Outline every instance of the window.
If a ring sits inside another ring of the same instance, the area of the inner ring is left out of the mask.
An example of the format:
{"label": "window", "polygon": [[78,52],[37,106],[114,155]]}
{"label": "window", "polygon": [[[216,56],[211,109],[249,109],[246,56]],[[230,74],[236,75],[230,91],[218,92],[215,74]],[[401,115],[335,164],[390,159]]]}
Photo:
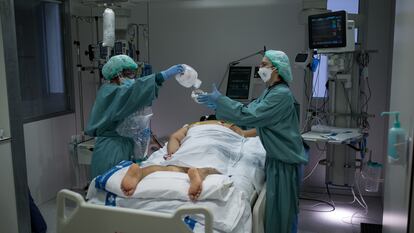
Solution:
{"label": "window", "polygon": [[359,12],[359,0],[328,0],[327,3],[327,8],[328,10],[337,11],[344,10],[349,14],[358,14]]}
{"label": "window", "polygon": [[65,71],[65,57],[63,29],[64,23],[64,5],[58,1],[22,0],[15,0],[16,27],[19,67],[20,83],[23,111],[25,121],[32,121],[44,118],[61,113],[67,112],[71,110],[68,88],[69,78]]}
{"label": "window", "polygon": [[60,16],[59,5],[55,3],[45,3],[43,8],[44,12],[43,32],[44,38],[44,44],[43,48],[45,53],[44,69],[46,70],[47,76],[46,78],[48,82],[48,88],[47,92],[50,94],[64,94],[64,67],[63,56],[62,39],[61,37],[62,33],[60,20]]}

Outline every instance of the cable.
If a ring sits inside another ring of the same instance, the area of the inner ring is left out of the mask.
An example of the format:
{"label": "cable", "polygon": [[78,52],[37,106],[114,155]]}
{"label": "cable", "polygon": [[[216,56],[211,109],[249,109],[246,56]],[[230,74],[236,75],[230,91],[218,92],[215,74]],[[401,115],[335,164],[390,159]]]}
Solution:
{"label": "cable", "polygon": [[302,179],[302,183],[303,182],[309,178],[314,172],[318,166],[320,161],[321,156],[322,158],[321,153],[320,155],[317,162],[316,162],[314,166],[311,170],[311,172]]}
{"label": "cable", "polygon": [[366,103],[366,112],[368,112],[368,108],[369,106],[368,104],[371,98],[372,94],[369,81],[368,77],[366,77],[366,81],[368,90],[368,95]]}
{"label": "cable", "polygon": [[351,224],[353,228],[353,233],[354,231],[354,226],[357,225],[352,222],[356,215],[361,214],[363,214],[359,217],[356,218],[365,219],[373,219],[368,217],[367,218],[369,208],[363,197],[361,192],[360,189],[359,179],[357,177],[357,173],[355,173],[355,181],[357,189],[359,195],[361,200],[358,200],[360,199],[356,196],[353,186],[351,189],[352,193],[354,197],[354,201],[355,199],[358,203],[365,211],[362,213],[359,211],[357,211],[351,215],[350,222],[347,222],[343,220],[348,217],[346,217],[342,219],[342,222],[349,224]]}
{"label": "cable", "polygon": [[[311,102],[314,96],[316,86],[315,84],[314,86],[312,81],[312,86],[310,96],[309,94],[308,108],[312,107],[313,108],[312,102]],[[318,66],[316,76],[317,77],[311,76],[316,79],[316,83],[317,81],[318,83],[319,77],[320,66]],[[318,55],[317,59],[320,59],[320,55]],[[312,74],[313,76],[313,73]]]}
{"label": "cable", "polygon": [[[304,133],[307,128],[313,125],[322,124],[326,124],[328,121],[328,115],[326,110],[327,104],[329,100],[328,91],[328,86],[327,88],[328,80],[325,84],[325,88],[326,87],[324,91],[322,104],[320,98],[314,98],[315,93],[319,90],[320,82],[320,72],[321,66],[318,66],[316,71],[311,73],[313,78],[311,92],[309,95],[308,90],[308,83],[306,79],[306,71],[304,76],[305,96],[306,96],[307,104],[305,107],[307,113],[305,121],[301,130],[301,133]],[[321,55],[319,53],[315,59],[321,59]]]}
{"label": "cable", "polygon": [[343,82],[341,82],[341,86],[343,87],[344,93],[346,99],[350,109],[351,115],[353,115],[353,112],[351,102],[350,102],[348,94]]}
{"label": "cable", "polygon": [[[368,76],[364,77],[363,77],[365,82],[368,89],[368,94],[367,96],[363,90],[362,91],[362,92],[365,97],[365,102],[361,105],[361,109],[364,109],[365,107],[365,111],[368,112],[368,104],[372,96],[372,92],[371,90]],[[363,76],[362,74],[363,74],[365,69],[369,69],[366,67],[362,67],[361,74],[361,76]]]}
{"label": "cable", "polygon": [[356,202],[356,198],[357,197],[353,196],[353,200],[349,202],[344,202],[336,201],[336,203],[344,204],[348,204],[351,205],[355,203]]}
{"label": "cable", "polygon": [[[359,224],[354,222],[354,220],[355,218],[360,219],[371,220],[372,222],[376,222],[377,220],[373,218],[365,216],[361,213],[358,211],[356,211],[350,216],[342,218],[341,222],[352,225],[352,232],[355,233],[359,233],[359,231],[358,231],[361,221]],[[348,218],[350,218],[350,220],[348,221],[344,220]],[[360,216],[356,216],[359,214],[360,214]]]}
{"label": "cable", "polygon": [[326,184],[326,188],[328,196],[330,201],[334,204],[334,202],[333,202],[331,194],[329,188],[329,186],[326,182],[325,186]]}
{"label": "cable", "polygon": [[260,55],[264,55],[264,54],[266,51],[266,46],[263,47],[265,48],[252,54],[246,56],[237,60],[229,62],[227,66],[227,69],[224,75],[221,80],[219,85],[218,87],[219,91],[220,89],[228,71],[229,71],[230,66],[233,66],[239,64],[241,60],[242,61],[245,60],[254,56]]}
{"label": "cable", "polygon": [[355,150],[355,151],[359,151],[359,152],[363,150],[360,148],[358,148],[350,144],[346,144],[347,146]]}
{"label": "cable", "polygon": [[335,204],[332,200],[330,192],[328,186],[328,184],[326,184],[328,196],[329,197],[329,201],[322,200],[314,198],[300,197],[299,198],[299,199],[311,201],[314,201],[319,202],[311,207],[313,208],[324,204],[325,204],[331,207],[333,209],[327,210],[320,210],[310,209],[302,208],[300,209],[305,211],[320,212],[332,212],[336,210]]}
{"label": "cable", "polygon": [[[369,53],[365,52],[361,52],[357,58],[357,63],[358,61],[360,71],[359,73],[360,77],[359,82],[362,87],[361,82],[362,80],[368,89],[368,96],[365,92],[361,87],[360,94],[360,99],[364,99],[364,103],[361,104],[360,108],[360,112],[363,113],[368,113],[369,107],[369,102],[372,96],[368,75],[368,66],[370,58]],[[361,116],[358,122],[361,127],[367,130],[369,130],[370,126],[368,120],[368,116],[364,115],[366,116]]]}
{"label": "cable", "polygon": [[308,125],[311,117],[309,115],[308,117],[309,107],[309,103],[310,103],[309,99],[311,98],[308,94],[307,92],[308,88],[307,84],[306,75],[307,74],[306,69],[304,73],[304,78],[305,92],[306,100],[308,100],[308,104],[305,106],[306,114],[307,112],[305,121],[301,130],[301,133],[303,133],[305,129]]}
{"label": "cable", "polygon": [[[312,97],[314,97],[316,91],[319,91],[319,84],[320,76],[319,78],[320,65],[318,68],[317,75],[315,81],[313,85],[313,88]],[[318,100],[316,97],[315,110],[317,116],[318,108]]]}
{"label": "cable", "polygon": [[230,63],[229,63],[226,68],[226,70],[223,76],[222,77],[222,78],[218,87],[218,90],[220,90],[223,83],[225,79],[228,74],[230,67]]}
{"label": "cable", "polygon": [[304,73],[303,82],[304,80],[305,92],[305,96],[307,101],[309,98],[309,96],[307,90],[308,90],[307,86],[307,82],[306,78],[307,70],[305,70]]}
{"label": "cable", "polygon": [[362,201],[366,208],[365,209],[366,213],[364,214],[368,214],[369,209],[368,206],[365,201],[360,190],[359,183],[359,178],[357,181],[357,189],[360,197]]}
{"label": "cable", "polygon": [[323,103],[320,109],[320,111],[325,112],[326,104],[327,103],[329,98],[327,94],[328,94],[327,91],[329,89],[325,88],[325,91],[323,99],[324,99]]}
{"label": "cable", "polygon": [[[311,90],[312,90],[309,96],[307,94],[306,90],[308,89],[306,80],[304,78],[305,86],[305,94],[308,99],[308,102],[305,109],[306,109],[307,113],[309,109],[313,109],[314,107],[312,104],[313,94],[314,96],[315,90],[315,84],[314,86],[312,81],[312,86]],[[308,126],[310,118],[311,119],[313,119],[313,117],[307,117],[305,122],[302,128],[301,132],[302,134],[307,126]],[[319,76],[319,72],[320,68],[318,65],[316,76],[316,80],[318,80]],[[306,71],[305,73],[305,78],[306,76]]]}
{"label": "cable", "polygon": [[335,211],[336,208],[335,208],[334,204],[330,203],[327,201],[311,198],[300,197],[299,199],[303,200],[312,201],[320,202],[320,204],[325,204],[331,207],[333,209],[329,210],[320,210],[308,209],[302,208],[300,209],[306,211],[319,212],[331,212]]}
{"label": "cable", "polygon": [[[316,79],[315,82],[317,84],[319,82],[320,66],[319,64],[317,70],[317,71],[315,79]],[[312,84],[312,91],[311,100],[314,97],[315,91],[317,85],[314,85],[313,86],[313,81]],[[321,58],[321,57],[319,54],[317,58],[319,61]]]}
{"label": "cable", "polygon": [[362,208],[366,209],[366,208],[365,204],[362,203],[360,199],[359,201],[359,199],[355,193],[354,188],[351,188],[351,189],[354,199]]}

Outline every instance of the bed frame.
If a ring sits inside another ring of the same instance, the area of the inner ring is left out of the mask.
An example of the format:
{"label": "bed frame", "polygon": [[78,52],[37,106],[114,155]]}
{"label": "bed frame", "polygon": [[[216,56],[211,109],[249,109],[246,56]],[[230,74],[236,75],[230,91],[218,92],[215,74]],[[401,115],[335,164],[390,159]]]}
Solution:
{"label": "bed frame", "polygon": [[[205,218],[205,233],[213,233],[213,214],[208,210],[204,208],[179,208],[173,215],[119,207],[102,206],[95,204],[87,203],[81,195],[75,192],[63,188],[57,195],[57,233],[131,233],[135,232],[144,233],[193,233],[182,220],[183,216],[191,214],[202,214]],[[264,233],[263,222],[266,189],[264,187],[257,198],[252,210],[253,217],[252,220],[253,226],[252,233]],[[76,206],[68,205],[71,201]]]}

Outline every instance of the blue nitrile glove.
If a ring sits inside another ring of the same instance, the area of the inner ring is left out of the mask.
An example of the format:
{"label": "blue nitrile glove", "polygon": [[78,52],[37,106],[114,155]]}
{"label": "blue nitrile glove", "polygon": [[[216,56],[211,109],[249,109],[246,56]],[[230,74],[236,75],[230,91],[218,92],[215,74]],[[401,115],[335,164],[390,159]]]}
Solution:
{"label": "blue nitrile glove", "polygon": [[185,70],[183,65],[179,64],[180,65],[176,65],[172,66],[166,70],[162,71],[161,73],[165,81],[176,75],[182,73],[184,73],[184,69]]}
{"label": "blue nitrile glove", "polygon": [[222,95],[217,89],[215,84],[213,84],[213,88],[211,93],[203,94],[202,94],[197,97],[197,101],[201,104],[205,105],[209,108],[213,109],[214,111],[217,107],[217,99]]}

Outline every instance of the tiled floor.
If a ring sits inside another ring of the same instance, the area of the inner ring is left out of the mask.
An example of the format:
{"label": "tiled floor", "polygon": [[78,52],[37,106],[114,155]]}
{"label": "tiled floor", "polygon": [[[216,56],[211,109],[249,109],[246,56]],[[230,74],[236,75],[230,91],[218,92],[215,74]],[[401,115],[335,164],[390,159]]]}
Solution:
{"label": "tiled floor", "polygon": [[[331,212],[326,212],[333,208],[326,205],[319,205],[315,206],[318,202],[312,201],[301,200],[300,205],[301,211],[299,217],[299,233],[359,233],[359,222],[376,223],[381,223],[382,219],[382,202],[380,198],[365,198],[369,208],[368,214],[366,218],[361,218],[360,215],[355,215],[351,222],[355,225],[350,224],[352,215],[357,211],[365,212],[357,203],[351,204],[347,204],[354,199],[350,196],[340,196],[338,195],[333,197],[336,209]],[[56,233],[56,217],[57,213],[56,208],[56,198],[39,206],[40,209],[48,225],[48,233]],[[307,194],[302,196],[327,200],[327,197],[319,194]]]}

